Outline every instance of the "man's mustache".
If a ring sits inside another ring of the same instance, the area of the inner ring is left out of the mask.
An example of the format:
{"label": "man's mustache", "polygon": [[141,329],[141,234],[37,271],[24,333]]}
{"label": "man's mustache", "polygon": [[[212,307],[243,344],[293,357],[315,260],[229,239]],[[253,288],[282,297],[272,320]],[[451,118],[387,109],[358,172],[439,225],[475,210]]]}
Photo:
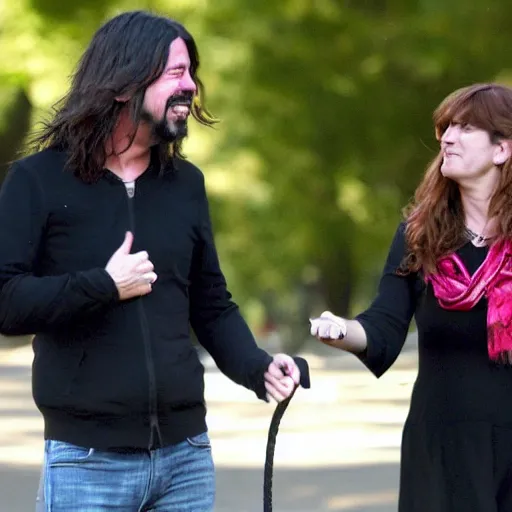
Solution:
{"label": "man's mustache", "polygon": [[193,97],[193,93],[179,93],[181,94],[174,95],[169,98],[166,105],[166,110],[176,105],[185,105],[189,107],[192,105]]}

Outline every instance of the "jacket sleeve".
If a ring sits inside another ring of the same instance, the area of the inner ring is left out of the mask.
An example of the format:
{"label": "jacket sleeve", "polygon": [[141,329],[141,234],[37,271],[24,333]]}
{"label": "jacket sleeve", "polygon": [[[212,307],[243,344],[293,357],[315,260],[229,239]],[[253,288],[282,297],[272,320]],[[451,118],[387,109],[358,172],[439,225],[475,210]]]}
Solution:
{"label": "jacket sleeve", "polygon": [[[214,241],[207,199],[203,181],[199,207],[199,241],[195,249],[190,278],[190,314],[191,324],[199,341],[212,356],[220,370],[233,381],[255,392],[258,398],[265,400],[266,394],[263,375],[274,358],[258,347],[254,338],[238,307],[231,299],[231,295],[227,289],[225,278],[221,270]],[[301,358],[294,358],[301,372],[301,385],[309,388],[309,369],[306,361]]]}
{"label": "jacket sleeve", "polygon": [[48,217],[42,185],[35,169],[29,168],[18,162],[12,165],[0,190],[0,333],[7,335],[33,334],[56,328],[74,320],[88,312],[92,312],[119,299],[115,284],[106,271],[100,268],[69,274],[54,276],[36,276],[37,256],[44,241],[44,233]]}
{"label": "jacket sleeve", "polygon": [[367,337],[367,349],[360,357],[361,361],[378,377],[382,376],[396,360],[404,345],[412,317],[416,308],[416,301],[419,280],[416,274],[410,274],[406,276],[398,275],[397,271],[406,252],[405,225],[403,222],[397,230],[393,239],[380,281],[377,295],[368,309],[356,317],[363,327]]}

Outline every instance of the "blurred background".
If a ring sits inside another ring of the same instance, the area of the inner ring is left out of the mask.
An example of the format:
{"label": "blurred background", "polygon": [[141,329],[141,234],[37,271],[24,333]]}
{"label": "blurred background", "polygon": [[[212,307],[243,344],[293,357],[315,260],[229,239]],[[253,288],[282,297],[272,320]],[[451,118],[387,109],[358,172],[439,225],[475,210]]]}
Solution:
{"label": "blurred background", "polygon": [[[196,38],[201,56],[200,75],[206,86],[207,107],[221,121],[213,130],[192,125],[185,153],[206,175],[218,248],[230,288],[263,347],[307,354],[312,364],[314,388],[298,395],[283,422],[276,455],[276,500],[281,510],[395,511],[400,433],[416,368],[414,330],[398,363],[378,382],[352,358],[321,347],[308,338],[308,317],[329,309],[341,315],[353,315],[366,307],[373,296],[392,235],[427,164],[438,152],[431,121],[432,111],[449,92],[474,82],[496,80],[511,84],[510,33],[512,14],[509,0],[281,0],[273,2],[260,0],[0,0],[0,182],[11,160],[23,153],[27,138],[67,90],[70,75],[94,31],[108,18],[124,10],[148,9],[180,20]],[[205,354],[210,422],[219,472],[219,510],[258,511],[266,430],[272,409],[217,373]],[[3,341],[0,356],[0,511],[31,510],[42,452],[41,421],[30,399],[31,348],[27,338]]]}

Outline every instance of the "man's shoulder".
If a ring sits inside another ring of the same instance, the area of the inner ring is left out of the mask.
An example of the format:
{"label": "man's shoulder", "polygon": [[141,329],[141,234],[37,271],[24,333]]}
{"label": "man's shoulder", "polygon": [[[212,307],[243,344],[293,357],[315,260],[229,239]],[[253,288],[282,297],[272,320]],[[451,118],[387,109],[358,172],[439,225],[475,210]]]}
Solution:
{"label": "man's shoulder", "polygon": [[19,169],[23,169],[27,172],[34,173],[47,177],[51,175],[61,174],[65,167],[67,155],[62,151],[52,148],[48,148],[24,156],[13,162],[13,167]]}
{"label": "man's shoulder", "polygon": [[183,179],[189,180],[193,183],[201,184],[204,183],[204,175],[200,168],[193,163],[188,160],[176,158],[173,163],[177,175]]}

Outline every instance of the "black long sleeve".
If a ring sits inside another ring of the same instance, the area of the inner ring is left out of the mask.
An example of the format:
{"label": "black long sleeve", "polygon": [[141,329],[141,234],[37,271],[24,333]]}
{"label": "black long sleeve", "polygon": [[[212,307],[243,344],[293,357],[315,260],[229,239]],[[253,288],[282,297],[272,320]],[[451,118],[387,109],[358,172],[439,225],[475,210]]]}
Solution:
{"label": "black long sleeve", "polygon": [[[126,448],[148,448],[155,441],[147,425],[157,423],[161,447],[177,444],[207,429],[204,402],[204,378],[190,339],[190,325],[225,374],[266,400],[265,373],[273,358],[258,346],[226,289],[213,242],[203,175],[193,164],[176,158],[172,162],[161,162],[156,146],[149,167],[137,178],[134,194],[128,195],[125,185],[112,172],[104,172],[93,182],[84,181],[68,165],[69,152],[61,148],[48,148],[15,162],[0,192],[0,332],[11,334],[34,334],[33,392],[35,401],[44,416],[47,437],[97,449]],[[134,234],[132,252],[147,251],[158,277],[150,293],[121,302],[115,283],[104,268],[128,229]],[[307,362],[296,359],[305,380],[308,375]]]}
{"label": "black long sleeve", "polygon": [[368,309],[356,317],[365,330],[367,338],[367,350],[359,357],[365,365],[378,377],[384,374],[392,365],[400,353],[405,342],[411,320],[416,308],[417,282],[416,273],[405,276],[398,275],[397,270],[406,252],[405,224],[401,223],[394,236],[379,284],[377,296]]}
{"label": "black long sleeve", "polygon": [[[203,185],[199,206],[200,242],[195,252],[191,274],[190,299],[190,312],[191,324],[199,341],[211,354],[220,370],[235,382],[253,390],[259,398],[264,399],[266,395],[263,376],[273,358],[266,352],[258,347],[253,336],[238,307],[231,299],[231,295],[227,289],[225,278],[221,270],[213,236],[207,198]],[[306,361],[300,358],[294,358],[301,371],[301,383],[303,387],[309,387],[309,370]]]}
{"label": "black long sleeve", "polygon": [[34,267],[48,217],[45,204],[43,190],[36,172],[16,162],[11,168],[0,191],[0,332],[7,335],[32,334],[50,329],[71,321],[80,316],[116,301],[118,296],[115,284],[106,271],[102,267],[66,275],[39,277],[34,274]]}

